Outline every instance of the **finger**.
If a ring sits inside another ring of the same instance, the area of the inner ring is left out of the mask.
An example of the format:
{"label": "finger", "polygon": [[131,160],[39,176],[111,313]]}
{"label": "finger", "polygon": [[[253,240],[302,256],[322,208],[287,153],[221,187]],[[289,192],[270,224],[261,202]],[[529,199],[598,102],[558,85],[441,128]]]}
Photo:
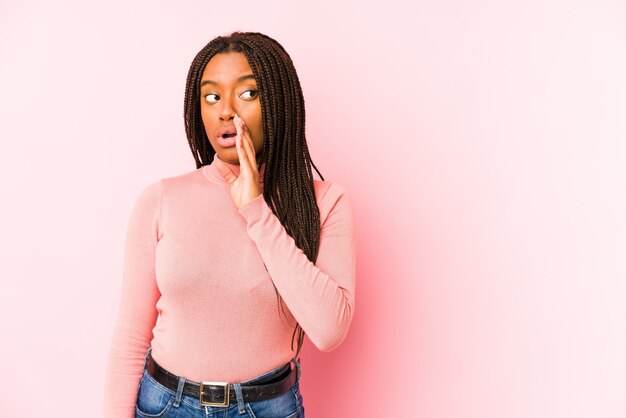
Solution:
{"label": "finger", "polygon": [[240,125],[238,116],[236,114],[235,121],[235,125],[237,133],[236,144],[237,151],[240,165],[240,173],[249,173],[250,168],[249,166],[249,162],[246,151],[243,144],[244,142],[242,129]]}
{"label": "finger", "polygon": [[[242,140],[241,134],[238,133],[236,137],[236,146],[239,159],[240,163],[240,166],[243,166],[244,162],[247,158],[245,150],[243,147],[243,138]],[[240,168],[243,169],[243,167]]]}
{"label": "finger", "polygon": [[256,152],[247,126],[244,121],[240,118],[240,122],[242,130],[242,136],[244,148],[247,152],[247,156],[250,163],[251,167],[254,171],[258,172],[258,168],[256,158]]}
{"label": "finger", "polygon": [[254,157],[254,150],[249,145],[251,141],[247,129],[244,124],[241,118],[236,114],[235,122],[236,128],[241,141],[240,142],[241,148],[245,156],[245,161],[242,159],[240,162],[241,169],[248,173],[253,174],[254,171],[258,172],[258,168],[256,166],[256,160]]}

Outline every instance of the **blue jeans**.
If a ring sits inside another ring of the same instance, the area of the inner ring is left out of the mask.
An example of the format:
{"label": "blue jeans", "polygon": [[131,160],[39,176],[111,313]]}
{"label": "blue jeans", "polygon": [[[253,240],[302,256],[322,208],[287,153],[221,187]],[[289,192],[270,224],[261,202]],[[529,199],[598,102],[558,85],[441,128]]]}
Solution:
{"label": "blue jeans", "polygon": [[[136,417],[145,418],[165,417],[170,418],[204,417],[219,418],[294,418],[298,417],[304,418],[303,398],[299,390],[299,383],[301,372],[300,363],[295,359],[291,360],[298,369],[296,381],[292,387],[284,393],[271,399],[253,402],[243,402],[241,394],[241,383],[253,383],[263,378],[270,377],[279,373],[284,367],[284,365],[244,382],[232,383],[234,389],[237,394],[237,402],[231,404],[227,407],[205,406],[200,405],[199,399],[183,395],[182,391],[185,379],[181,376],[177,392],[165,387],[148,374],[144,364],[143,375],[140,382],[138,395],[136,403]],[[145,357],[150,353],[151,347]]]}

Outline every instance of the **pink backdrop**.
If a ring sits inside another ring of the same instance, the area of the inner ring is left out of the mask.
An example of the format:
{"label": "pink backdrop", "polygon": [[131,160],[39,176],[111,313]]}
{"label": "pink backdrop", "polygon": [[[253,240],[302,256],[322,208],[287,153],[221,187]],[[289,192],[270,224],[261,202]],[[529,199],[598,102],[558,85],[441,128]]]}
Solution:
{"label": "pink backdrop", "polygon": [[260,30],[280,40],[298,67],[307,102],[309,144],[314,161],[324,175],[348,189],[355,204],[359,242],[356,313],[349,336],[338,350],[322,354],[307,340],[302,357],[302,388],[307,417],[373,417],[392,416],[434,418],[626,417],[626,24],[626,4],[618,0],[444,1],[258,2],[34,1],[1,0],[0,5],[0,163],[1,221],[0,304],[1,417],[97,417],[101,409],[104,367],[119,301],[124,234],[130,211],[139,191],[150,182],[195,168],[184,134],[182,111],[185,76],[193,56],[212,37],[235,30]]}

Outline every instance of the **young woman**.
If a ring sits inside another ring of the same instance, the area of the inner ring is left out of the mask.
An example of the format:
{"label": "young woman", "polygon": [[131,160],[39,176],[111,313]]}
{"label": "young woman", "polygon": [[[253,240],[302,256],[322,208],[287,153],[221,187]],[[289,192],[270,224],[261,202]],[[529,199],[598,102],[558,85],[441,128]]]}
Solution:
{"label": "young woman", "polygon": [[[187,77],[184,114],[187,137],[197,167],[193,171],[154,182],[141,192],[132,211],[127,231],[120,307],[109,355],[105,386],[105,416],[113,418],[136,417],[304,417],[303,399],[299,389],[301,367],[298,355],[306,334],[320,351],[331,351],[344,341],[355,310],[356,240],[353,206],[345,190],[335,183],[324,180],[310,158],[305,137],[305,105],[299,81],[290,56],[277,41],[260,33],[235,33],[213,39],[194,58]],[[312,179],[312,165],[323,180]]]}

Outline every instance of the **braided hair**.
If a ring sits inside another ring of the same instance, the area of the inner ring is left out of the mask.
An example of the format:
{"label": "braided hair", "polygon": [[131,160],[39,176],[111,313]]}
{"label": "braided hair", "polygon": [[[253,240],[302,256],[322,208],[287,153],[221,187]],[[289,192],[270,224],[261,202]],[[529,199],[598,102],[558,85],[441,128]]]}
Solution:
{"label": "braided hair", "polygon": [[[188,72],[185,94],[184,118],[187,137],[197,168],[211,164],[216,152],[208,140],[201,117],[200,102],[200,82],[205,67],[212,57],[220,53],[239,52],[244,54],[252,70],[257,83],[261,106],[264,142],[259,164],[266,164],[263,179],[263,197],[295,243],[314,264],[317,258],[320,238],[320,215],[315,196],[311,165],[323,181],[324,179],[310,157],[305,136],[305,112],[304,99],[299,79],[290,56],[278,42],[266,35],[256,32],[234,32],[227,36],[219,36],[208,43],[195,57]],[[292,336],[291,347],[293,351],[294,339],[298,333],[297,356],[303,343],[305,332],[297,322]],[[280,309],[285,313],[280,294],[274,285]]]}

